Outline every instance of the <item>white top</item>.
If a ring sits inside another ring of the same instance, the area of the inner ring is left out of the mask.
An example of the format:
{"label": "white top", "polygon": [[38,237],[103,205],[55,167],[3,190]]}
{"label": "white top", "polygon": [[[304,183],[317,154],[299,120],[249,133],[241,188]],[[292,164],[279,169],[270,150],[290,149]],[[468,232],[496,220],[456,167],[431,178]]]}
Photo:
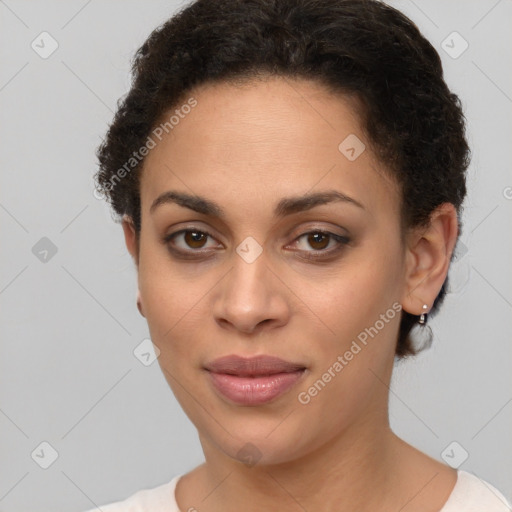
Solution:
{"label": "white top", "polygon": [[[446,503],[439,512],[512,512],[511,505],[501,493],[489,483],[466,471],[458,470],[456,483]],[[99,508],[91,509],[85,512],[95,512],[99,510],[103,512],[180,512],[175,499],[175,490],[177,482],[182,475],[178,475],[169,482],[155,488],[140,490],[123,501],[108,504]]]}

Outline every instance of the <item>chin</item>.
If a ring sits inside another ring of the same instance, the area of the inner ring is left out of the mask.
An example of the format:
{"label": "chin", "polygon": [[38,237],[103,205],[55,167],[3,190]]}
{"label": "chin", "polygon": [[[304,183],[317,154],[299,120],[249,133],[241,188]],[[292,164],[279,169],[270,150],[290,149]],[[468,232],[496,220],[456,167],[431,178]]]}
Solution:
{"label": "chin", "polygon": [[202,441],[206,440],[217,451],[223,452],[226,456],[238,461],[250,468],[256,465],[261,466],[267,466],[291,463],[315,449],[315,442],[314,437],[322,437],[313,435],[313,439],[309,439],[304,436],[304,426],[305,418],[292,418],[293,414],[283,421],[287,414],[263,417],[257,418],[255,414],[251,419],[246,418],[235,421],[231,418],[218,418],[219,422],[226,430],[214,422],[207,420],[207,424],[197,425]]}

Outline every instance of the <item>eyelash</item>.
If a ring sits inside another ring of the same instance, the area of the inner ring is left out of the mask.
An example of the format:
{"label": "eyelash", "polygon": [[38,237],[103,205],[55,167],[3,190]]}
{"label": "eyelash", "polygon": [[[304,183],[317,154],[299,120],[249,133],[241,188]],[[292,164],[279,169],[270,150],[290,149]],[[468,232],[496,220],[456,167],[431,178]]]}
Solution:
{"label": "eyelash", "polygon": [[[307,256],[300,256],[304,259],[310,260],[321,259],[326,259],[334,255],[343,250],[345,246],[349,244],[351,240],[346,236],[340,235],[327,231],[319,229],[304,232],[292,241],[295,242],[308,235],[315,234],[320,234],[329,237],[337,243],[336,247],[329,249],[313,250],[304,252],[311,253]],[[195,250],[185,251],[171,246],[171,241],[179,235],[193,232],[198,234],[205,235],[210,238],[214,238],[211,234],[203,230],[196,229],[192,228],[183,229],[167,235],[162,240],[171,252],[179,257],[193,259],[198,258],[209,250]]]}

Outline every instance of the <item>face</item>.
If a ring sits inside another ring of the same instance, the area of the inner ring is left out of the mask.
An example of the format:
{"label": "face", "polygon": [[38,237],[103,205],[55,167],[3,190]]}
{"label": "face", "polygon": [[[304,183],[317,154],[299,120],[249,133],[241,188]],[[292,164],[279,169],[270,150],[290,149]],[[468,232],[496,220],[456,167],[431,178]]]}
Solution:
{"label": "face", "polygon": [[[263,463],[289,463],[351,432],[380,428],[387,420],[387,388],[383,385],[391,371],[404,291],[404,250],[400,240],[399,191],[372,153],[362,131],[355,105],[346,97],[329,94],[321,85],[304,80],[273,79],[236,86],[225,83],[201,86],[191,93],[195,107],[181,109],[179,118],[146,157],[141,180],[142,225],[137,257],[141,302],[153,342],[160,351],[159,364],[178,401],[197,428],[203,445],[223,456],[239,459],[251,451]],[[269,356],[283,360],[288,365],[262,359],[247,363],[248,357]],[[228,355],[241,358],[216,366],[213,362]],[[205,201],[186,201],[186,194]]]}

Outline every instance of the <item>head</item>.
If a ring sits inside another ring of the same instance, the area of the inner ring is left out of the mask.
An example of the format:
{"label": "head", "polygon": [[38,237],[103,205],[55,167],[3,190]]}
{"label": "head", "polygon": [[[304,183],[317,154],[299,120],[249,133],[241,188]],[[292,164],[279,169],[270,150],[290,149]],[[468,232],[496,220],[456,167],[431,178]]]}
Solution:
{"label": "head", "polygon": [[[464,119],[458,98],[446,86],[438,54],[408,18],[382,2],[363,0],[219,0],[196,1],[154,31],[136,54],[133,65],[134,81],[98,151],[97,185],[121,220],[128,249],[136,262],[142,313],[147,318],[152,340],[160,351],[159,363],[178,400],[207,442],[234,458],[246,440],[258,446],[268,462],[283,462],[300,456],[370,417],[386,418],[387,389],[381,382],[389,379],[394,358],[415,354],[412,331],[426,303],[429,316],[437,312],[445,294],[447,274],[458,234],[469,150],[464,135]],[[299,387],[259,407],[240,407],[220,398],[211,388],[205,366],[213,359],[230,354],[249,355],[269,354],[301,365],[306,369]],[[270,436],[278,421],[294,410],[294,414]],[[310,420],[307,434],[300,425],[314,417],[324,421]]]}

